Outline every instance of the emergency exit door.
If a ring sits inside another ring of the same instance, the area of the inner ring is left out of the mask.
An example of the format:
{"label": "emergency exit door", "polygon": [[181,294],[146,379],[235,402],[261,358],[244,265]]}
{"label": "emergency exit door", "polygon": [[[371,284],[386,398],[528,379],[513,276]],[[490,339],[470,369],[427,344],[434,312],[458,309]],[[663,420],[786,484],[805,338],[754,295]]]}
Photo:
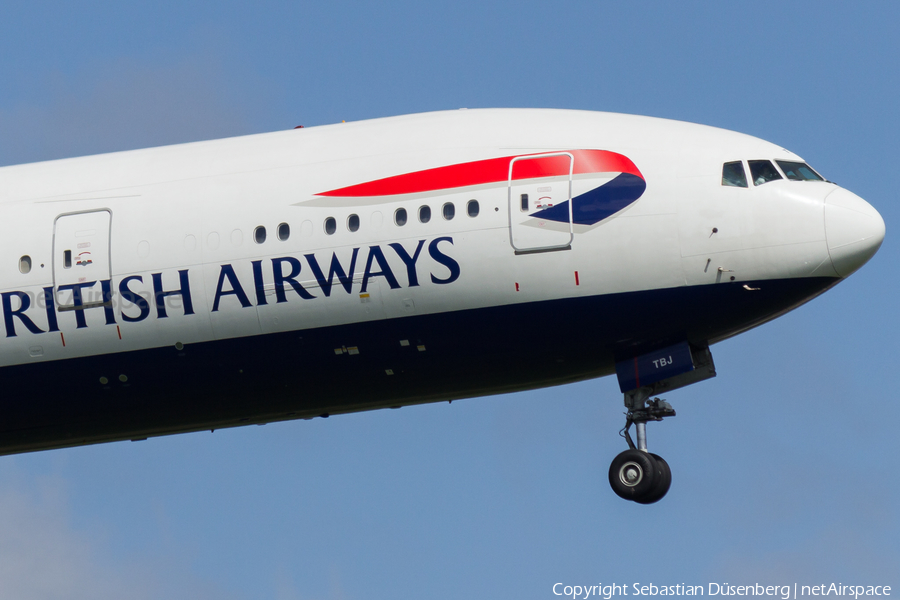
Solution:
{"label": "emergency exit door", "polygon": [[[80,294],[81,300],[80,304],[85,307],[102,305],[107,301],[103,297],[101,281],[111,279],[110,238],[111,214],[109,210],[94,211],[58,216],[55,223],[53,246],[53,267],[54,289],[59,310],[70,310],[76,308],[76,294]],[[87,285],[94,281],[94,285]]]}
{"label": "emergency exit door", "polygon": [[518,157],[511,159],[509,170],[508,195],[511,244],[517,255],[570,248],[574,237],[572,220],[571,183],[574,164],[573,154],[564,152]]}

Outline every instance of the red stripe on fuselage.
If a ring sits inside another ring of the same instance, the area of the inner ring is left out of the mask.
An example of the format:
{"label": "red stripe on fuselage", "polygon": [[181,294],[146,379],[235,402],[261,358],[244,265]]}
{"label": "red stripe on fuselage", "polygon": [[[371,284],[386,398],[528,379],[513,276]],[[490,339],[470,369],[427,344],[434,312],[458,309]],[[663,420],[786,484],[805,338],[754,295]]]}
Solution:
{"label": "red stripe on fuselage", "polygon": [[[445,166],[381,179],[320,193],[319,196],[362,197],[383,196],[427,192],[460,187],[502,182],[509,180],[509,165],[514,156],[504,157]],[[623,172],[644,178],[632,161],[623,155],[603,150],[566,150],[575,157],[573,174],[584,174],[606,172]],[[569,158],[564,156],[554,156],[524,161],[516,161],[512,179],[520,180],[552,176],[569,175]]]}

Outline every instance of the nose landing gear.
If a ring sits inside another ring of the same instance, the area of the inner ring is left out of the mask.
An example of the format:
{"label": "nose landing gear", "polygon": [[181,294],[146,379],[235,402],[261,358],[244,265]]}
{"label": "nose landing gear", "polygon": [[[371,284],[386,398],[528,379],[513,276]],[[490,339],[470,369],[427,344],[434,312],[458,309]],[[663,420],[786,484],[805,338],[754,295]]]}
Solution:
{"label": "nose landing gear", "polygon": [[[620,433],[627,441],[629,449],[619,454],[613,461],[609,470],[609,482],[614,492],[623,499],[634,501],[641,504],[652,504],[663,498],[668,491],[671,483],[671,471],[667,462],[659,456],[648,452],[647,448],[646,425],[647,421],[660,421],[666,417],[675,416],[675,412],[669,403],[658,398],[650,400],[646,389],[639,389],[625,394],[626,416],[626,424]],[[632,424],[636,424],[637,438],[637,446],[633,441],[629,431]]]}

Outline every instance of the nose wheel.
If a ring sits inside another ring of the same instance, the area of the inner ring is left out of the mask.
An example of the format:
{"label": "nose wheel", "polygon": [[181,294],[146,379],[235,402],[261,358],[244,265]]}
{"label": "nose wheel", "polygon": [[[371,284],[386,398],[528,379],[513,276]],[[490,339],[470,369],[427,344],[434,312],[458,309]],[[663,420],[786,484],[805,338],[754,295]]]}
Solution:
{"label": "nose wheel", "polygon": [[[665,496],[671,484],[671,471],[667,462],[659,456],[648,451],[646,437],[646,422],[651,421],[660,421],[666,417],[675,416],[675,412],[667,401],[658,399],[648,400],[647,395],[640,389],[625,395],[625,403],[628,410],[626,414],[626,425],[620,433],[627,441],[629,449],[622,452],[613,460],[609,470],[609,482],[614,492],[621,498],[643,504],[653,504]],[[633,423],[636,427],[638,441],[636,446],[629,431]]]}
{"label": "nose wheel", "polygon": [[619,454],[613,461],[610,467],[609,476],[610,485],[615,493],[623,499],[635,501],[640,504],[652,504],[663,498],[668,491],[671,484],[671,471],[666,461],[658,455],[638,450],[629,449]]}

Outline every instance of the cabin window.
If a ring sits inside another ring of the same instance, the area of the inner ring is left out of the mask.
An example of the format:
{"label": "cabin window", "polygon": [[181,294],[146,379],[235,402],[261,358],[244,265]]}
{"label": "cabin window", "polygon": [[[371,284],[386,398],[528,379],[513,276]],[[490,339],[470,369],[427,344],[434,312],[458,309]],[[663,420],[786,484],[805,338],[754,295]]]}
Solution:
{"label": "cabin window", "polygon": [[455,205],[449,202],[444,204],[442,208],[442,214],[444,218],[449,221],[453,219],[455,215]]}
{"label": "cabin window", "polygon": [[32,267],[32,261],[31,257],[27,255],[23,255],[19,260],[19,271],[23,274],[27,274],[31,271]]}
{"label": "cabin window", "polygon": [[775,168],[771,161],[767,160],[750,160],[748,162],[754,186],[758,186],[771,181],[782,179],[782,177]]}
{"label": "cabin window", "polygon": [[279,241],[285,241],[289,239],[290,235],[290,228],[289,224],[285,223],[281,223],[278,227],[277,233]]}
{"label": "cabin window", "polygon": [[72,267],[72,250],[65,250],[63,253],[63,266],[67,269]]}
{"label": "cabin window", "polygon": [[824,179],[814,171],[806,163],[800,162],[775,160],[776,162],[789,180],[796,181],[824,181]]}
{"label": "cabin window", "polygon": [[360,224],[360,220],[359,216],[355,214],[351,214],[348,218],[347,223],[348,230],[351,232],[356,232],[359,228]]}
{"label": "cabin window", "polygon": [[336,221],[334,217],[329,217],[325,220],[324,227],[326,235],[331,235],[335,233],[336,229]]}
{"label": "cabin window", "polygon": [[742,161],[727,162],[723,165],[722,178],[721,184],[724,186],[747,188],[748,186],[745,172]]}
{"label": "cabin window", "polygon": [[394,218],[395,224],[398,226],[404,226],[407,222],[407,212],[405,208],[400,208],[395,211]]}
{"label": "cabin window", "polygon": [[420,223],[428,223],[431,218],[431,210],[429,206],[425,205],[420,207],[418,213]]}
{"label": "cabin window", "polygon": [[529,208],[529,199],[528,194],[521,194],[520,199],[520,207],[522,212],[527,212]]}
{"label": "cabin window", "polygon": [[259,226],[254,229],[253,236],[254,240],[257,244],[261,244],[265,242],[267,235],[266,228],[263,226]]}
{"label": "cabin window", "polygon": [[478,216],[480,208],[478,201],[473,199],[467,203],[467,212],[468,216],[473,218]]}

